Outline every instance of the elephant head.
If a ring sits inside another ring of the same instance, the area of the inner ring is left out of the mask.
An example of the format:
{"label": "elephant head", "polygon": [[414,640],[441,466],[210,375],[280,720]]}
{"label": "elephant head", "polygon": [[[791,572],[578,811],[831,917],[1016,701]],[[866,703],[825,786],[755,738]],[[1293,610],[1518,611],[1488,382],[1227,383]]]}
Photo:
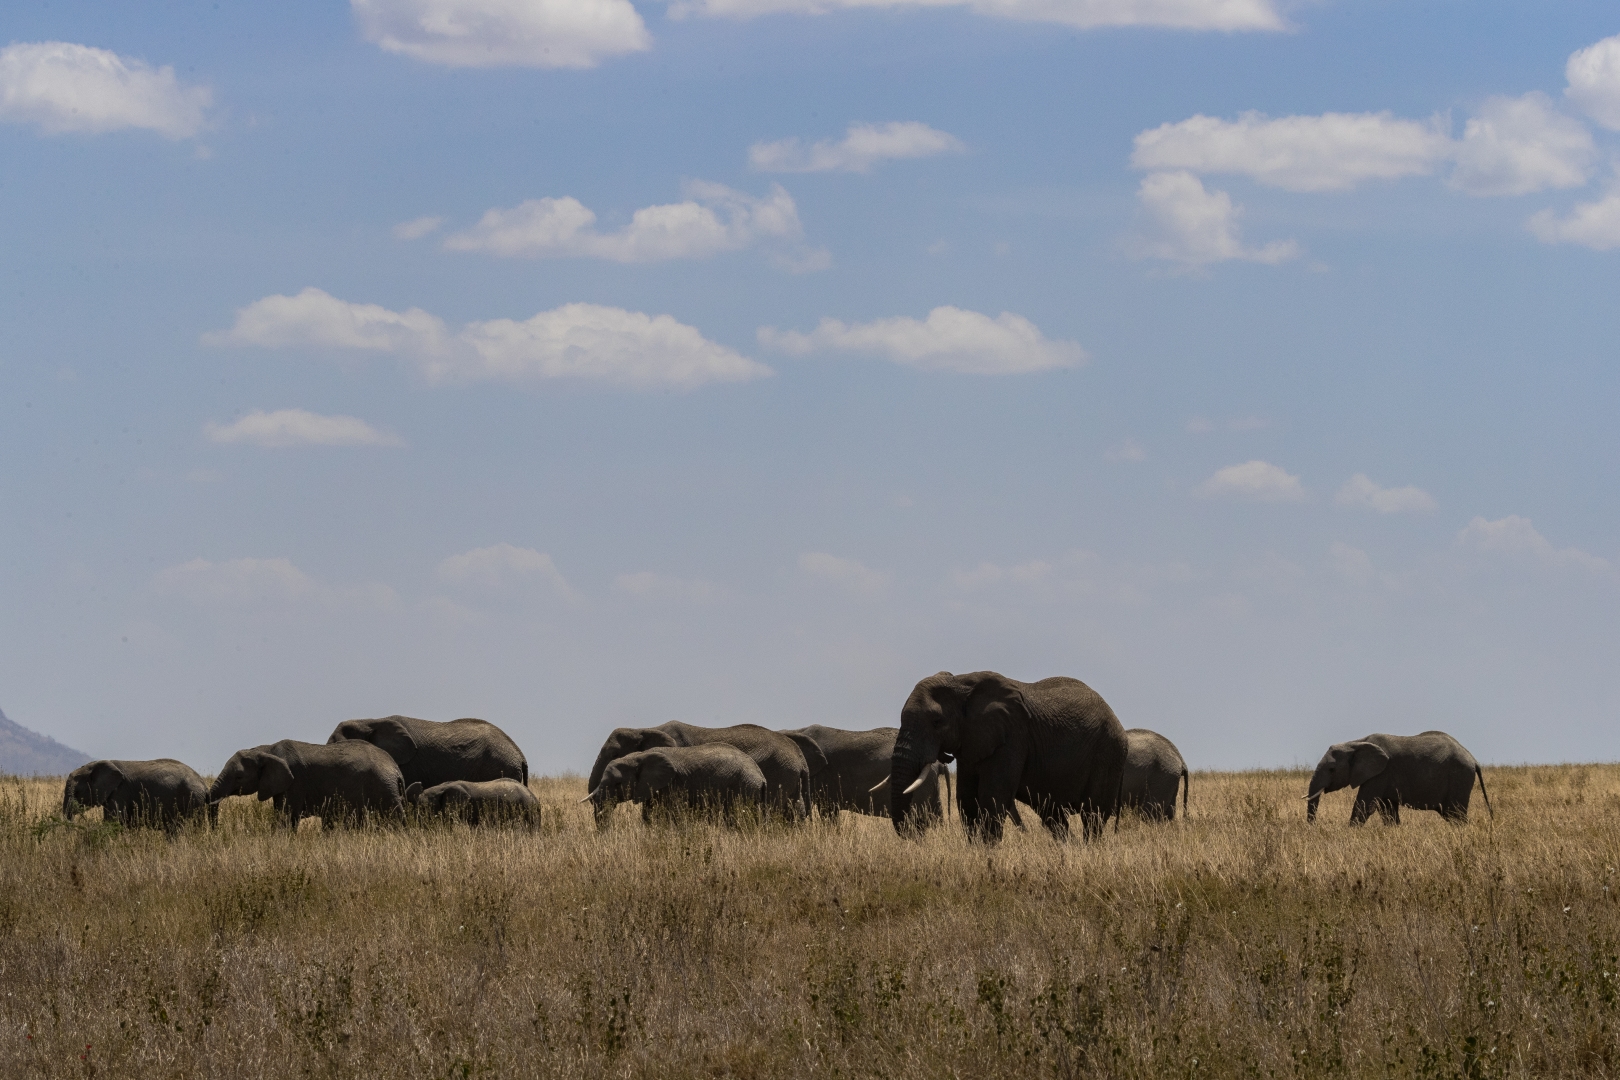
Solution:
{"label": "elephant head", "polygon": [[1383,748],[1370,741],[1363,740],[1331,745],[1312,774],[1308,794],[1307,821],[1314,821],[1322,793],[1336,791],[1346,787],[1358,787],[1382,772],[1389,762],[1389,757]]}
{"label": "elephant head", "polygon": [[654,748],[675,746],[675,740],[669,733],[657,728],[616,728],[604,743],[589,777],[588,788],[591,794],[586,800],[594,802],[596,821],[603,825],[616,802],[595,799],[595,793],[602,788],[606,771],[612,763],[631,754]]}
{"label": "elephant head", "polygon": [[261,802],[287,793],[293,785],[293,774],[284,760],[265,750],[254,749],[236,752],[221,770],[209,792],[209,803],[217,803],[229,796],[256,794]]}
{"label": "elephant head", "polygon": [[81,766],[70,774],[65,785],[63,801],[63,817],[71,821],[79,810],[92,807],[103,806],[119,785],[125,781],[125,775],[120,767],[112,761],[102,760]]}
{"label": "elephant head", "polygon": [[1003,725],[1026,715],[1022,694],[1009,680],[993,672],[980,672],[959,676],[943,671],[918,683],[902,709],[900,732],[895,742],[890,777],[890,809],[895,828],[903,833],[912,798],[925,780],[925,768],[932,762],[950,763],[960,752],[967,738],[999,744]]}
{"label": "elephant head", "polygon": [[585,798],[594,805],[599,822],[621,801],[634,801],[646,806],[653,801],[656,794],[668,790],[677,781],[675,770],[664,755],[638,753],[610,761],[604,768],[601,780]]}
{"label": "elephant head", "polygon": [[418,747],[414,738],[403,722],[404,717],[392,716],[384,718],[347,720],[339,724],[328,739],[328,744],[349,740],[369,742],[390,755],[401,767],[416,755]]}

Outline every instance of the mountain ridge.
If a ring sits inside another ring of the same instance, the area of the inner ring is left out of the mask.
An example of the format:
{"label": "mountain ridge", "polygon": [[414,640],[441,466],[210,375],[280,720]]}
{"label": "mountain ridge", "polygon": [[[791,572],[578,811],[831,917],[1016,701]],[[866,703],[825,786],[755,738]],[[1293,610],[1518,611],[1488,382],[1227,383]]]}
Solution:
{"label": "mountain ridge", "polygon": [[43,776],[64,775],[92,759],[88,754],[64,745],[49,737],[31,730],[13,721],[0,709],[0,774],[24,776]]}

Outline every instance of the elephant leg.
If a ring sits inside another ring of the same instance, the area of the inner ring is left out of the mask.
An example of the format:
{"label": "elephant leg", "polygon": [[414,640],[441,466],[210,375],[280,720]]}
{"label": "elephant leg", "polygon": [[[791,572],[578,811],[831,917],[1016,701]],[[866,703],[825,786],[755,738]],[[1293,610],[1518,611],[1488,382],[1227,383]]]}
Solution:
{"label": "elephant leg", "polygon": [[1353,805],[1350,820],[1351,826],[1358,826],[1363,825],[1373,811],[1374,804],[1372,800],[1363,795],[1359,794]]}
{"label": "elephant leg", "polygon": [[1398,801],[1392,800],[1386,800],[1380,807],[1385,825],[1400,825],[1400,805]]}
{"label": "elephant leg", "polygon": [[[1042,809],[1041,818],[1043,824],[1057,842],[1066,842],[1070,837],[1070,831],[1069,815],[1059,807],[1051,809]],[[1083,824],[1085,835],[1088,839],[1091,834],[1090,820],[1088,817]]]}

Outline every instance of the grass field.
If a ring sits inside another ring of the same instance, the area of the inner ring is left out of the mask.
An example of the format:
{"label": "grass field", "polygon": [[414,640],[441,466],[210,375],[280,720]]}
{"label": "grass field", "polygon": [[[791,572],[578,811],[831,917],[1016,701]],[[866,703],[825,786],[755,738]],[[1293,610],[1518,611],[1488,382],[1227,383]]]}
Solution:
{"label": "grass field", "polygon": [[646,828],[628,807],[604,834],[592,827],[579,778],[536,780],[547,814],[540,830],[445,828],[272,831],[264,804],[230,799],[217,830],[157,836],[56,819],[60,782],[0,781],[0,1077],[1227,1077],[1601,1077],[1620,1072],[1620,765],[1488,769],[1494,823],[1476,793],[1472,823],[1453,828],[1431,813],[1408,813],[1402,826],[1347,827],[1350,792],[1326,796],[1317,825],[1304,824],[1304,772],[1195,774],[1190,820],[1159,826],[1129,820],[1093,845],[1013,832],[996,848],[967,844],[953,823],[919,841],[899,840],[886,820],[855,818],[727,831],[699,824]]}

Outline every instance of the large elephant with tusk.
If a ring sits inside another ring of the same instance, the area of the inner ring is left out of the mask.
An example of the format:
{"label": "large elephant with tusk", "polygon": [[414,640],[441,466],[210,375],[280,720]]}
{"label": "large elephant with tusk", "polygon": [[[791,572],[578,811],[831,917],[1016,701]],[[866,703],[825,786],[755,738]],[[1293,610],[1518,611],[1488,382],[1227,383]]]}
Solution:
{"label": "large elephant with tusk", "polygon": [[1050,832],[1060,839],[1069,835],[1069,814],[1081,815],[1083,835],[1090,839],[1119,808],[1128,744],[1122,725],[1102,697],[1078,679],[1054,677],[1027,684],[988,670],[964,675],[941,672],[918,683],[905,703],[891,764],[891,820],[904,833],[911,800],[924,782],[923,772],[931,762],[957,761],[956,796],[960,814],[969,834],[993,841],[1000,838],[1003,816],[1014,812],[1017,799],[1035,809]]}
{"label": "large elephant with tusk", "polygon": [[1349,823],[1360,826],[1376,810],[1387,824],[1399,824],[1401,807],[1439,812],[1444,819],[1459,823],[1467,821],[1472,789],[1477,778],[1488,811],[1494,816],[1480,766],[1471,753],[1447,733],[1433,729],[1414,736],[1372,734],[1363,739],[1330,746],[1313,773],[1306,796],[1308,821],[1314,821],[1322,794],[1350,787],[1358,789]]}
{"label": "large elephant with tusk", "polygon": [[[752,757],[765,778],[767,804],[800,820],[809,814],[809,777],[814,769],[825,768],[825,759],[812,745],[803,748],[788,736],[751,723],[721,728],[706,728],[673,720],[657,727],[615,729],[604,742],[589,776],[588,791],[596,791],[601,784],[604,771],[610,763],[629,754],[664,747],[688,747],[708,745],[729,745]],[[614,804],[605,801],[596,803],[597,824],[604,826]]]}
{"label": "large elephant with tusk", "polygon": [[[798,744],[808,760],[826,762],[809,773],[810,802],[822,815],[835,815],[841,810],[886,817],[890,816],[890,790],[889,775],[898,728],[889,727],[854,731],[814,725],[780,732]],[[947,765],[935,761],[926,766],[909,812],[915,825],[923,827],[943,819],[944,807],[939,792],[939,779],[943,776],[949,791],[950,777]]]}

